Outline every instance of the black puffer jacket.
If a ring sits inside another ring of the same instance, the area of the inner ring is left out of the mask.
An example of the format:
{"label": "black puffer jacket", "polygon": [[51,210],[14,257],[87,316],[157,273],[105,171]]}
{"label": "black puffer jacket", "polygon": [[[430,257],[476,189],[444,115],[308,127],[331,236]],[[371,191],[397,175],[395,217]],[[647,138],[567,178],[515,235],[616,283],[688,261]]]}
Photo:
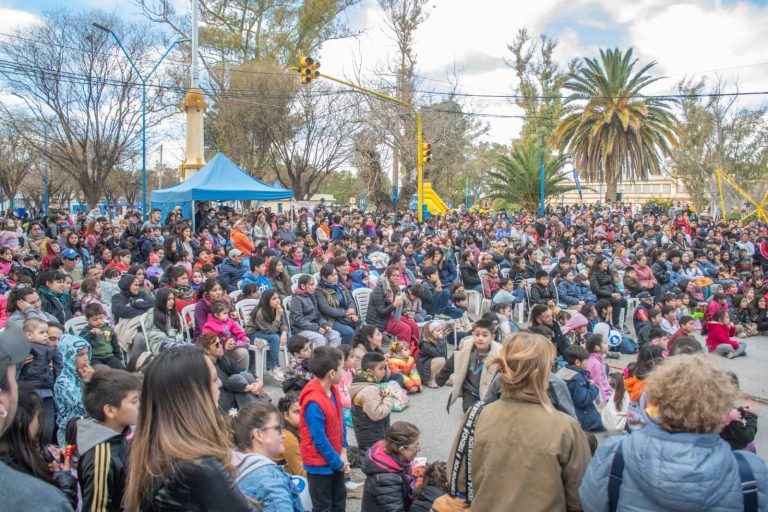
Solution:
{"label": "black puffer jacket", "polygon": [[424,486],[417,495],[409,511],[410,512],[431,512],[434,501],[438,498],[446,493],[446,491],[440,488],[433,486]]}
{"label": "black puffer jacket", "polygon": [[410,484],[411,480],[409,464],[404,465],[400,463],[393,457],[384,451],[382,440],[370,448],[363,462],[363,471],[367,476],[364,486],[364,491],[361,512],[401,512],[409,510],[413,497]]}
{"label": "black puffer jacket", "polygon": [[387,301],[385,292],[381,284],[377,284],[370,296],[368,308],[366,316],[366,323],[376,326],[380,331],[384,330],[391,315],[395,308],[392,302]]}
{"label": "black puffer jacket", "polygon": [[152,296],[141,292],[133,297],[130,293],[130,286],[136,278],[133,274],[125,274],[118,282],[120,293],[113,296],[111,309],[116,321],[124,318],[128,319],[140,316],[154,307],[155,303]]}
{"label": "black puffer jacket", "polygon": [[465,287],[473,287],[481,283],[481,280],[479,276],[478,271],[473,264],[466,262],[462,262],[459,267],[461,279]]}
{"label": "black puffer jacket", "polygon": [[[381,391],[377,384],[369,382],[356,378],[350,387],[349,391],[352,404],[351,409],[355,435],[358,447],[362,450],[368,450],[377,442],[384,439],[386,431],[390,424],[390,416],[393,406],[392,398],[380,398]],[[365,411],[370,410],[370,414]]]}
{"label": "black puffer jacket", "polygon": [[163,481],[156,490],[147,489],[143,496],[140,508],[141,512],[165,512],[176,511],[197,512],[215,511],[240,512],[252,512],[257,509],[252,507],[236,486],[222,463],[213,457],[205,457],[194,461],[177,462],[177,475],[171,480]]}
{"label": "black puffer jacket", "polygon": [[594,270],[589,276],[590,287],[593,292],[599,298],[611,298],[612,294],[617,292],[613,279],[610,273],[599,270]]}
{"label": "black puffer jacket", "polygon": [[655,278],[659,284],[669,284],[669,273],[667,269],[666,264],[662,262],[657,260],[651,265],[651,269]]}
{"label": "black puffer jacket", "polygon": [[432,377],[431,374],[431,360],[438,357],[448,358],[447,343],[446,338],[442,337],[435,343],[422,339],[419,344],[419,353],[417,361],[417,368],[422,379],[422,382],[429,382]]}

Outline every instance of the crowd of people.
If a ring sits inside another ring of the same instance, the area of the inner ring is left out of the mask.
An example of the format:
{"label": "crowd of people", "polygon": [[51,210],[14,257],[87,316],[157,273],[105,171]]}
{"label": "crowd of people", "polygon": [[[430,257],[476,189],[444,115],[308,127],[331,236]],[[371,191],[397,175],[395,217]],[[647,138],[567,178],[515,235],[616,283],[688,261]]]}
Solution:
{"label": "crowd of people", "polygon": [[[708,353],[730,359],[747,355],[747,338],[768,331],[768,229],[753,219],[716,221],[677,203],[667,211],[615,203],[599,207],[554,207],[544,215],[524,211],[484,213],[463,209],[418,223],[411,213],[370,213],[320,206],[295,210],[293,218],[261,208],[246,212],[201,204],[193,219],[152,209],[145,221],[134,211],[115,218],[56,210],[38,216],[7,213],[0,223],[0,503],[12,510],[217,510],[324,511],[345,511],[348,495],[362,498],[362,511],[531,510],[768,510],[768,470],[756,453],[757,412],[738,401],[738,375],[724,371]],[[408,406],[414,393],[429,393],[449,385],[449,406],[460,400],[463,413],[449,459],[424,462],[419,455],[420,426],[391,417]],[[605,363],[623,353],[633,360],[622,369]],[[359,489],[351,480],[351,468],[360,468],[366,479]]]}

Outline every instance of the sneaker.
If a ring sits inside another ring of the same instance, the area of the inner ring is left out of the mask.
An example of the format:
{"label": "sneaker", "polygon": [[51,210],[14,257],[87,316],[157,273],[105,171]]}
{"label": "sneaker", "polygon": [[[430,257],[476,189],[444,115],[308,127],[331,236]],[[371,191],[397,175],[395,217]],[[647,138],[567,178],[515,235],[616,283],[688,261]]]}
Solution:
{"label": "sneaker", "polygon": [[621,355],[620,352],[616,351],[609,351],[606,356],[608,358],[615,359],[619,359]]}
{"label": "sneaker", "polygon": [[284,373],[281,367],[275,367],[271,372],[272,377],[277,381],[282,383],[285,379]]}
{"label": "sneaker", "polygon": [[736,357],[736,353],[733,351],[729,351],[726,356],[728,359],[732,359]]}

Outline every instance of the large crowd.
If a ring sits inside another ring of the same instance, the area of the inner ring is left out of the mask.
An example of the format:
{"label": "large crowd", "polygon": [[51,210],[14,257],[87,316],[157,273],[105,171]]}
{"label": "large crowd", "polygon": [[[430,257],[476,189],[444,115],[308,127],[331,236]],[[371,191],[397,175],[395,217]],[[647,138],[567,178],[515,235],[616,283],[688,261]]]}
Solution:
{"label": "large crowd", "polygon": [[[0,220],[0,501],[2,510],[81,511],[344,511],[349,497],[361,498],[364,512],[483,511],[768,510],[768,468],[756,454],[757,411],[739,401],[738,374],[724,371],[714,357],[747,357],[748,338],[768,331],[768,228],[754,219],[717,221],[678,203],[665,210],[618,203],[587,207],[551,207],[547,212],[458,210],[418,222],[410,212],[363,212],[324,205],[275,214],[265,207],[244,211],[201,203],[189,220],[177,210],[104,216],[97,210],[73,215],[57,208],[40,214],[7,212]],[[465,416],[459,425],[447,424],[447,417],[420,417],[423,422],[441,423],[457,433],[447,461],[419,458],[419,425],[395,420],[416,393],[433,393],[442,386],[450,386],[449,408],[459,401]],[[625,354],[632,361],[623,368],[605,361]],[[363,485],[353,483],[351,467],[366,475]]]}

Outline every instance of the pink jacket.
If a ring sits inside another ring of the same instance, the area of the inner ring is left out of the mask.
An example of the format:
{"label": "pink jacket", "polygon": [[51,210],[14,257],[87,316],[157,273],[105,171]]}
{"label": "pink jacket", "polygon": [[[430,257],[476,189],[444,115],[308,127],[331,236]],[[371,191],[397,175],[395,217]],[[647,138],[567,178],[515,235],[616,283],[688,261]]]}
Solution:
{"label": "pink jacket", "polygon": [[6,307],[7,307],[7,300],[4,294],[0,294],[0,329],[4,328],[7,321],[8,315]]}
{"label": "pink jacket", "polygon": [[651,267],[647,265],[644,267],[635,266],[636,270],[637,278],[641,285],[645,289],[649,289],[656,284],[656,280],[653,274]]}
{"label": "pink jacket", "polygon": [[223,322],[210,315],[209,315],[205,323],[201,332],[205,332],[212,331],[222,338],[226,339],[231,337],[235,338],[238,347],[248,345],[249,341],[242,328],[230,317],[227,318],[227,321]]}
{"label": "pink jacket", "polygon": [[351,384],[354,378],[355,369],[346,369],[342,377],[340,385],[338,387],[343,409],[351,407],[351,398],[349,390]]}
{"label": "pink jacket", "polygon": [[613,391],[608,380],[605,362],[601,353],[594,352],[589,355],[587,362],[587,372],[591,381],[600,389],[601,403],[604,404],[612,397]]}

